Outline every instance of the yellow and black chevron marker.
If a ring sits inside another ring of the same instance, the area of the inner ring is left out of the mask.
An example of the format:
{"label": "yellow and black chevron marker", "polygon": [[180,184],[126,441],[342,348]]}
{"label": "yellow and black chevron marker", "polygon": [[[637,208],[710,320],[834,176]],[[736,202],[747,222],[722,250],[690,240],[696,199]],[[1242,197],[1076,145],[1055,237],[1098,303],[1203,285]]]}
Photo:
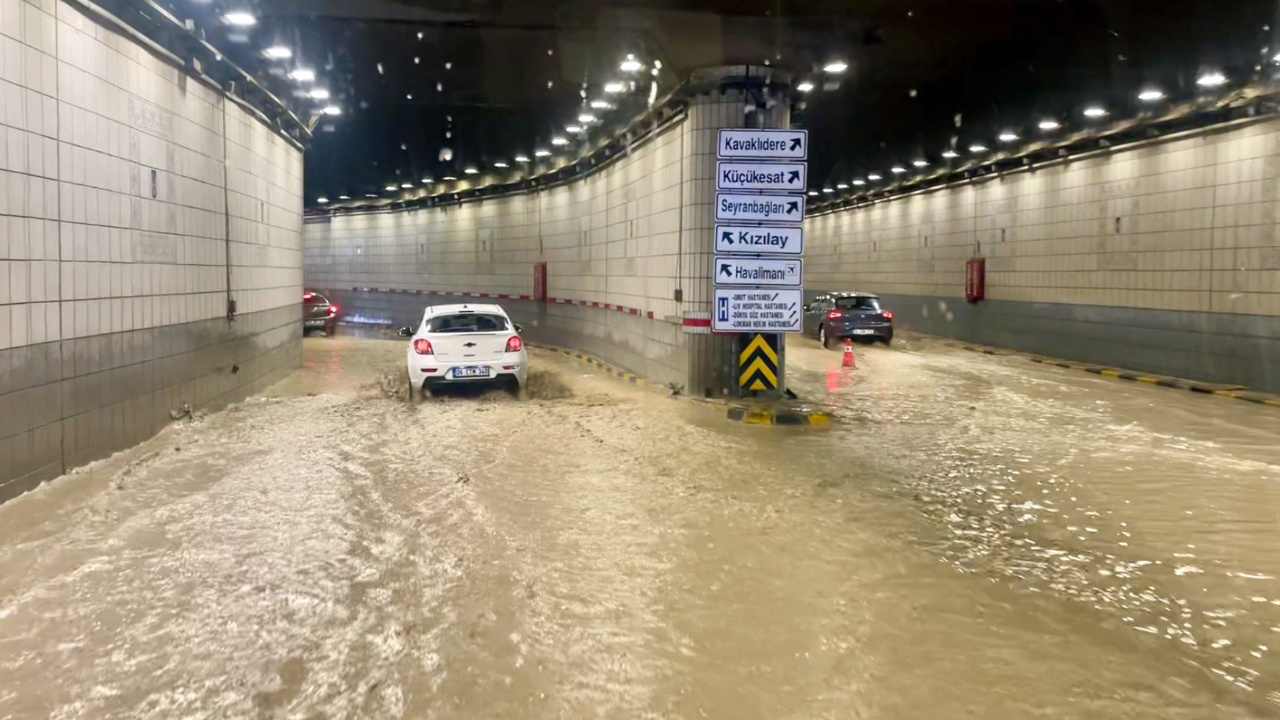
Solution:
{"label": "yellow and black chevron marker", "polygon": [[742,389],[754,391],[778,389],[778,353],[777,344],[779,336],[775,334],[742,335],[743,339],[750,338],[739,355],[739,384]]}

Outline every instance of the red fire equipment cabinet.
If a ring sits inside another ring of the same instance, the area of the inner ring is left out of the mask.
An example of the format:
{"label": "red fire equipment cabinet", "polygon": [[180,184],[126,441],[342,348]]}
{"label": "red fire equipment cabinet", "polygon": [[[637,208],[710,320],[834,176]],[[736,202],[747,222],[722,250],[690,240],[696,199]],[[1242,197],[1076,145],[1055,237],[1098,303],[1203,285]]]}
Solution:
{"label": "red fire equipment cabinet", "polygon": [[975,303],[985,298],[985,258],[970,258],[966,264],[965,289],[965,298],[968,303]]}

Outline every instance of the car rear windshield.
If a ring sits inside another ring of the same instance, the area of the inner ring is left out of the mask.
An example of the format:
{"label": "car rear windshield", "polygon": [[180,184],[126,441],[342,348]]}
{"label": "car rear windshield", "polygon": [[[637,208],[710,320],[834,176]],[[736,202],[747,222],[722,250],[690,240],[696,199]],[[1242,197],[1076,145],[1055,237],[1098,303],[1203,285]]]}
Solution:
{"label": "car rear windshield", "polygon": [[303,296],[305,304],[328,304],[329,302],[325,297],[318,293],[310,291],[306,291]]}
{"label": "car rear windshield", "polygon": [[837,308],[849,310],[866,310],[879,311],[879,307],[878,298],[874,297],[841,297],[836,299],[835,303]]}
{"label": "car rear windshield", "polygon": [[433,317],[427,320],[426,332],[445,333],[492,332],[507,330],[508,326],[506,318],[500,315],[473,313],[461,313]]}

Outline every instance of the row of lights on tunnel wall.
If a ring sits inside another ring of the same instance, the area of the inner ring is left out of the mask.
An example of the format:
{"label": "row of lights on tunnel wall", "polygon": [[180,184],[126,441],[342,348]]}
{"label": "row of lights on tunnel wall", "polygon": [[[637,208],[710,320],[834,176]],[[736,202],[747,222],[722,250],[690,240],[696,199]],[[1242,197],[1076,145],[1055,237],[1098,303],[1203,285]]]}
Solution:
{"label": "row of lights on tunnel wall", "polygon": [[[576,117],[576,121],[566,124],[564,134],[554,134],[549,141],[551,148],[563,148],[571,144],[570,137],[584,138],[591,127],[603,121],[599,114],[615,109],[617,105],[608,98],[636,90],[637,82],[634,78],[645,69],[644,63],[629,53],[618,65],[623,79],[611,79],[602,85],[603,95],[587,101],[586,89],[582,91],[584,107]],[[389,183],[384,189],[387,193],[395,193],[415,187],[413,182]],[[548,158],[558,151],[545,147],[536,147],[532,154],[533,158]],[[534,161],[527,154],[517,154],[512,161],[521,165],[527,165]],[[502,170],[510,168],[510,164],[503,158],[493,162],[493,167]],[[655,59],[650,72],[656,79],[662,67],[661,61]],[[650,85],[649,100],[651,106],[656,97],[657,85],[656,80]],[[474,166],[466,166],[462,172],[466,175],[478,175],[482,171]],[[424,177],[419,181],[422,186],[432,185],[437,181],[432,177]],[[441,177],[441,182],[455,182],[459,178],[453,175]],[[318,204],[327,204],[331,201],[326,195],[316,199]],[[341,195],[338,200],[349,200],[351,196]],[[377,194],[366,194],[365,198],[377,198]]]}
{"label": "row of lights on tunnel wall", "polygon": [[[310,87],[297,93],[324,104],[319,106],[317,111],[322,115],[335,116],[342,114],[340,106],[328,102],[331,96],[329,89],[314,85],[317,76],[314,69],[302,66],[295,66],[285,74],[289,79]],[[229,25],[241,29],[247,29],[257,25],[257,18],[250,12],[243,10],[236,10],[223,13],[222,20]],[[269,60],[280,61],[291,61],[294,57],[294,52],[290,47],[276,44],[262,50],[262,56]]]}
{"label": "row of lights on tunnel wall", "polygon": [[[848,183],[842,182],[833,187],[827,186],[821,187],[821,194],[829,194],[850,189],[850,185],[860,187],[885,179],[881,173],[871,172],[865,176],[851,179]],[[1204,91],[1214,91],[1228,84],[1228,79],[1221,71],[1209,70],[1199,75],[1195,84]],[[1142,88],[1135,97],[1144,104],[1153,104],[1166,99],[1166,94],[1157,86],[1149,85]],[[1087,121],[1097,121],[1109,116],[1110,112],[1103,104],[1088,104],[1080,112]],[[1063,124],[1055,117],[1045,117],[1037,122],[1036,128],[1043,133],[1051,133],[1062,128]],[[1011,128],[998,133],[996,140],[1001,144],[1013,143],[1023,138]],[[981,142],[973,142],[966,148],[970,154],[979,155],[989,152],[991,148]],[[931,165],[926,157],[917,157],[909,163],[914,168],[921,169]],[[911,171],[903,164],[894,164],[889,168],[892,175],[902,175]],[[953,160],[961,155],[953,148],[949,148],[940,154],[944,160]],[[828,72],[843,72],[845,66],[840,62],[825,67]],[[798,90],[809,93],[813,88],[813,83],[806,81],[797,85]],[[820,192],[814,188],[806,192],[810,196],[818,196]],[[1280,54],[1276,54],[1274,61],[1280,64]]]}

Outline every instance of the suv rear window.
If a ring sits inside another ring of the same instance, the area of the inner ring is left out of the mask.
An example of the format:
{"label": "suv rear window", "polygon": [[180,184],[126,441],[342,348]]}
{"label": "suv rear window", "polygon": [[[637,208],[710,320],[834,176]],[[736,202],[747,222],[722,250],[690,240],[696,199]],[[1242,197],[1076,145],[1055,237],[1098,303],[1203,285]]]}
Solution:
{"label": "suv rear window", "polygon": [[474,313],[435,316],[427,321],[426,331],[440,333],[491,332],[507,330],[508,326],[506,318],[498,315]]}
{"label": "suv rear window", "polygon": [[835,300],[836,307],[840,309],[853,310],[866,310],[879,311],[880,309],[877,297],[840,297]]}
{"label": "suv rear window", "polygon": [[329,304],[329,301],[325,297],[318,293],[311,291],[305,291],[303,295],[304,303],[309,304],[321,304],[319,305]]}

